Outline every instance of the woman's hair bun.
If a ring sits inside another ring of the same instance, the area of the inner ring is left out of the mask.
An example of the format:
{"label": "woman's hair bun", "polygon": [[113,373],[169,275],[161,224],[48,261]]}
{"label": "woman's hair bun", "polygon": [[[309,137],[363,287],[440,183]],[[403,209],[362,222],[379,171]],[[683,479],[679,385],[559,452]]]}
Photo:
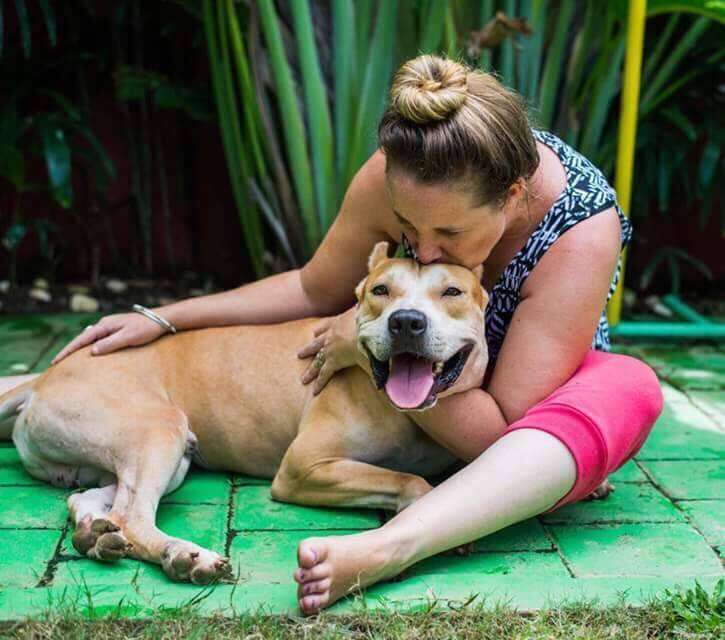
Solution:
{"label": "woman's hair bun", "polygon": [[467,83],[468,70],[464,65],[452,60],[425,54],[404,63],[395,74],[390,93],[390,108],[404,118],[419,124],[423,124],[446,119],[456,112],[465,102],[468,96]]}

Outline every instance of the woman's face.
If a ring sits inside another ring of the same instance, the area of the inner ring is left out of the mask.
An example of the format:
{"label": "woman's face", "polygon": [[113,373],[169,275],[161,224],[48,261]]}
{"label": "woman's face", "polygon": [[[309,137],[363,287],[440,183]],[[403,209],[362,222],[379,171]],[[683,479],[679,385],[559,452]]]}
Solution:
{"label": "woman's face", "polygon": [[424,184],[399,171],[390,170],[386,174],[386,185],[395,217],[414,249],[420,262],[424,264],[437,262],[458,264],[472,269],[484,262],[503,235],[506,225],[503,209],[490,205],[474,206],[471,195],[452,186]]}

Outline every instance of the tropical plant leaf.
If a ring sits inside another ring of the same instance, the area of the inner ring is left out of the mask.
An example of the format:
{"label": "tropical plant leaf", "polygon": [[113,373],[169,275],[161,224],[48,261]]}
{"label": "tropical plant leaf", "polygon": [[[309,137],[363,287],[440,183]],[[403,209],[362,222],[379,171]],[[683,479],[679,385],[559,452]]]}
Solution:
{"label": "tropical plant leaf", "polygon": [[55,13],[49,0],[38,0],[43,13],[50,41],[52,46],[55,47],[57,43],[57,30]]}
{"label": "tropical plant leaf", "polygon": [[277,91],[277,99],[284,130],[292,176],[305,225],[307,237],[307,250],[311,253],[320,238],[320,227],[315,205],[312,171],[310,165],[305,130],[298,106],[291,70],[285,53],[277,15],[272,0],[259,0],[257,4],[263,31],[267,43],[274,80]]}
{"label": "tropical plant leaf", "polygon": [[21,39],[24,55],[26,59],[30,57],[31,53],[31,30],[29,17],[25,0],[15,0],[16,9],[21,36]]}
{"label": "tropical plant leaf", "polygon": [[325,233],[332,221],[336,207],[334,157],[334,146],[331,121],[327,97],[327,91],[323,80],[314,38],[311,17],[307,0],[298,0],[291,4],[304,92],[306,112],[314,172],[313,177],[316,190],[321,233]]}
{"label": "tropical plant leaf", "polygon": [[24,182],[24,160],[23,155],[18,148],[5,144],[0,143],[0,175],[12,183],[16,189],[21,190]]}
{"label": "tropical plant leaf", "polygon": [[71,152],[66,136],[66,132],[51,118],[43,118],[38,121],[38,128],[42,141],[45,160],[52,192],[57,203],[64,208],[70,207],[72,200],[71,173]]}
{"label": "tropical plant leaf", "polygon": [[648,0],[647,5],[647,15],[652,16],[664,13],[683,12],[692,13],[719,21],[725,24],[725,4],[720,0]]}

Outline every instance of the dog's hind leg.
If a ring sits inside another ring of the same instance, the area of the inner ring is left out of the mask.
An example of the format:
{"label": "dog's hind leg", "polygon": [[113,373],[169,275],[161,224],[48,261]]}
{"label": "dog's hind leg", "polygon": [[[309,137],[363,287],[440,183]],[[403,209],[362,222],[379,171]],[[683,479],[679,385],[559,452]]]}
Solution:
{"label": "dog's hind leg", "polygon": [[184,415],[182,423],[160,427],[150,428],[144,431],[142,449],[134,451],[117,471],[118,485],[112,511],[105,517],[122,530],[131,546],[130,555],[135,558],[160,564],[170,578],[180,581],[190,580],[197,584],[205,584],[227,575],[229,571],[228,561],[217,554],[185,540],[169,536],[157,528],[155,522],[157,508],[161,497],[179,486],[189,467],[195,437],[189,432]]}

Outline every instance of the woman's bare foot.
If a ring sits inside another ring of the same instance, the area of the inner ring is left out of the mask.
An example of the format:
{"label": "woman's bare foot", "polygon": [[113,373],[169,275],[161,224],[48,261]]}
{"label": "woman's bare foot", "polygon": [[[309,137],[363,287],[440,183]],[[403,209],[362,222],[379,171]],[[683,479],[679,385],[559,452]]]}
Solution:
{"label": "woman's bare foot", "polygon": [[352,535],[305,539],[298,546],[298,567],[293,576],[298,585],[298,600],[301,611],[305,614],[313,614],[326,607],[355,590],[396,575],[406,567],[395,549],[396,545],[392,544],[386,539],[382,529]]}

